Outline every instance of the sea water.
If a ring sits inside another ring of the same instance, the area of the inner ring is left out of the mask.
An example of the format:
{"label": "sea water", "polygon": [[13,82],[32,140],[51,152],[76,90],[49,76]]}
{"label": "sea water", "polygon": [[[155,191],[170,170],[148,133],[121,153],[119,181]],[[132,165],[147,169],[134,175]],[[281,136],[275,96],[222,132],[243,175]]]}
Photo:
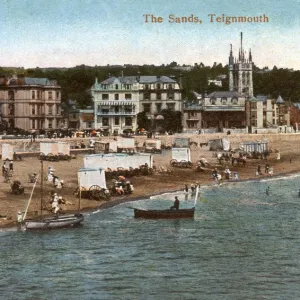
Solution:
{"label": "sea water", "polygon": [[[83,227],[45,232],[29,232],[1,231],[0,262],[1,269],[0,280],[0,299],[181,299],[300,299],[300,199],[299,195],[300,177],[293,177],[201,187],[194,220],[152,220],[134,219],[132,207],[157,209],[169,208],[172,204],[175,195],[179,196],[181,208],[194,206],[194,195],[180,193],[159,195],[148,199],[123,204],[112,208],[87,215]],[[269,195],[265,192],[269,186]]]}

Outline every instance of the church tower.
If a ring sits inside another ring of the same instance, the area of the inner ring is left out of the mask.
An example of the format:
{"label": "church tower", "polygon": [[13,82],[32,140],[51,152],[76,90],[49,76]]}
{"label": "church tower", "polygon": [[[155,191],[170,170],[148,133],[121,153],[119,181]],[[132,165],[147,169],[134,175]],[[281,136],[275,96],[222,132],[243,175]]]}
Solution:
{"label": "church tower", "polygon": [[253,97],[253,80],[252,76],[253,68],[251,49],[249,50],[248,59],[246,55],[246,51],[243,48],[243,36],[241,32],[241,37],[239,53],[237,58],[233,57],[232,44],[230,49],[229,64],[229,91],[236,91],[247,98]]}

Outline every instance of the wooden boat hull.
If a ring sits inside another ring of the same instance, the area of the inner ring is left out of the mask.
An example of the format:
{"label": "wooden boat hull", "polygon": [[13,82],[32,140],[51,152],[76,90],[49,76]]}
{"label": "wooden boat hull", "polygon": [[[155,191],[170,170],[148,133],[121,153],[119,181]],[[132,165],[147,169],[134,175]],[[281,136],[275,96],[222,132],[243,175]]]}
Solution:
{"label": "wooden boat hull", "polygon": [[43,230],[56,229],[70,227],[74,227],[78,225],[84,220],[84,216],[81,214],[72,214],[68,215],[54,216],[35,219],[28,219],[23,221],[22,224],[22,229],[25,230]]}
{"label": "wooden boat hull", "polygon": [[193,207],[192,209],[188,209],[170,210],[148,210],[134,209],[134,214],[135,218],[156,219],[176,219],[193,218],[195,209]]}

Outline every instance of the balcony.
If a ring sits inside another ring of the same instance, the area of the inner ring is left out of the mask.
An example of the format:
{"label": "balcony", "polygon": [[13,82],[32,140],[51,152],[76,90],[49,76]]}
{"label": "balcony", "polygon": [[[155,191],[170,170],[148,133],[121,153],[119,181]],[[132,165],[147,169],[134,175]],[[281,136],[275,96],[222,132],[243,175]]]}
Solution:
{"label": "balcony", "polygon": [[135,116],[137,113],[135,111],[129,112],[115,112],[111,111],[107,112],[102,112],[101,111],[97,112],[97,115],[100,116]]}
{"label": "balcony", "polygon": [[126,105],[130,105],[128,106],[136,105],[136,102],[138,101],[134,101],[129,99],[124,99],[126,100],[105,100],[97,101],[98,106],[99,105],[108,106],[115,106]]}
{"label": "balcony", "polygon": [[210,105],[208,106],[204,106],[203,109],[205,111],[245,111],[245,106],[243,105]]}

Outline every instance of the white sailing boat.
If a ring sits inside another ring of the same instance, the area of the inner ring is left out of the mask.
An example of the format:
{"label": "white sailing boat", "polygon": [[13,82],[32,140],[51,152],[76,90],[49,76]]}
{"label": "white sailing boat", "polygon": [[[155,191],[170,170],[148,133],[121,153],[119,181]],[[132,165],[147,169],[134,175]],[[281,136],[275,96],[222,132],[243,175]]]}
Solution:
{"label": "white sailing boat", "polygon": [[81,196],[79,199],[78,212],[73,214],[69,214],[59,215],[60,214],[50,216],[48,215],[43,215],[42,210],[43,212],[43,161],[41,161],[41,192],[40,215],[35,218],[26,218],[28,210],[37,181],[36,179],[22,219],[20,223],[21,229],[25,231],[28,230],[44,230],[64,228],[69,227],[73,227],[79,224],[84,221],[84,216],[80,212],[80,202]]}

